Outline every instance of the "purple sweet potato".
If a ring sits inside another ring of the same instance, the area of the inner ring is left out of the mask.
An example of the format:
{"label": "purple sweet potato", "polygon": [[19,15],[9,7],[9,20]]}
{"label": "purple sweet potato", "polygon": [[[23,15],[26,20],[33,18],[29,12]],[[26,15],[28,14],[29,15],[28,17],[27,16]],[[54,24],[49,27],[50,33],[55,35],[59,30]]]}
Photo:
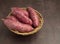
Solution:
{"label": "purple sweet potato", "polygon": [[22,12],[22,13],[28,17],[29,17],[29,15],[27,11],[28,10],[21,9],[23,8],[16,7],[12,7],[11,9],[12,11],[15,10]]}
{"label": "purple sweet potato", "polygon": [[32,20],[26,16],[25,17],[24,13],[15,9],[13,9],[12,12],[13,16],[17,17],[18,20],[26,24],[32,25]]}
{"label": "purple sweet potato", "polygon": [[3,19],[2,20],[5,25],[10,29],[22,32],[29,32],[33,30],[33,27],[27,24],[24,24],[20,22],[14,17],[12,16],[13,17],[9,16],[9,18]]}
{"label": "purple sweet potato", "polygon": [[31,20],[32,18],[33,26],[36,27],[39,25],[39,21],[38,17],[39,17],[33,8],[29,7],[27,9],[30,15]]}

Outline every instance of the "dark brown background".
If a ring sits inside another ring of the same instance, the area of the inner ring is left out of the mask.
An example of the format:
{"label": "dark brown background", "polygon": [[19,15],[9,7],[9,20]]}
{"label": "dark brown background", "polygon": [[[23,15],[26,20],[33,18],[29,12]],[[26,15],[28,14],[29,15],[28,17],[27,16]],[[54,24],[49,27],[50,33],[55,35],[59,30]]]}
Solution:
{"label": "dark brown background", "polygon": [[33,35],[27,36],[25,37],[17,35],[9,31],[8,28],[6,28],[3,24],[1,20],[0,21],[0,44],[60,44],[60,0],[0,0],[0,19],[5,17],[6,16],[7,16],[10,11],[10,8],[16,6],[21,7],[25,7],[30,6],[37,10],[43,15],[44,19],[44,24],[41,30],[37,33]]}

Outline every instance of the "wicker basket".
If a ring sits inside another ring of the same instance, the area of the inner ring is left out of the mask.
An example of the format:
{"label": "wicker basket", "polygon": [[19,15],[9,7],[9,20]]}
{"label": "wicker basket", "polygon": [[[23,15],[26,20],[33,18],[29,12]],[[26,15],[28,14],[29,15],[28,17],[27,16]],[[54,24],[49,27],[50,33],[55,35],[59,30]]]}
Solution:
{"label": "wicker basket", "polygon": [[[42,27],[44,21],[42,15],[36,10],[35,10],[37,14],[39,17],[39,22],[40,22],[39,26],[34,29],[33,31],[29,32],[21,33],[23,32],[16,31],[12,29],[8,29],[11,31],[19,35],[23,35],[24,36],[33,34],[39,31]],[[8,16],[12,15],[11,14],[11,12],[10,12]],[[26,8],[21,8],[24,9],[26,10]]]}

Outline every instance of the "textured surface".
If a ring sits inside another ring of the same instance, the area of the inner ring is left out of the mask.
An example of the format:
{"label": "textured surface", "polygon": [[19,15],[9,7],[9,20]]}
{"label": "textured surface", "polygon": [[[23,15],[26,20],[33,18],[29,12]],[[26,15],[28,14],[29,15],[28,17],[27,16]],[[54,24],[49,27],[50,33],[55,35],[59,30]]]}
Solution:
{"label": "textured surface", "polygon": [[60,0],[0,0],[0,19],[3,18],[8,15],[9,11],[10,13],[10,8],[14,6],[23,7],[31,6],[32,7],[39,11],[41,14],[42,12],[42,14],[44,18],[44,24],[41,30],[37,33],[33,35],[29,36],[25,36],[25,37],[17,35],[9,31],[8,28],[6,28],[3,24],[1,20],[0,21],[0,44],[60,44]]}

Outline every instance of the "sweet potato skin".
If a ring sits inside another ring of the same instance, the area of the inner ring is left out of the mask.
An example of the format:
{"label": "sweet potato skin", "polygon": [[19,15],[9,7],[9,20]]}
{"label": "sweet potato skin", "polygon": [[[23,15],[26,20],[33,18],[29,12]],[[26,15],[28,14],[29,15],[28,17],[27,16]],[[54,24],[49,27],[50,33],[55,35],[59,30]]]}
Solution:
{"label": "sweet potato skin", "polygon": [[16,17],[15,17],[11,15],[9,16],[7,16],[6,19],[11,19],[9,20],[17,21]]}
{"label": "sweet potato skin", "polygon": [[33,26],[36,27],[39,25],[39,17],[35,11],[32,7],[28,7],[27,9],[29,13],[31,20],[32,18]]}
{"label": "sweet potato skin", "polygon": [[3,19],[2,20],[5,25],[10,29],[11,29],[22,32],[29,32],[33,30],[33,27],[27,24],[24,24],[20,22],[14,17],[9,16],[9,18]]}
{"label": "sweet potato skin", "polygon": [[32,25],[32,20],[26,16],[25,17],[24,13],[15,9],[13,9],[12,12],[13,15],[18,18],[18,20],[26,24]]}
{"label": "sweet potato skin", "polygon": [[27,10],[17,7],[12,7],[11,10],[14,11],[12,10],[17,10],[21,12],[23,12],[24,15],[28,17],[29,17],[29,15],[27,11]]}

